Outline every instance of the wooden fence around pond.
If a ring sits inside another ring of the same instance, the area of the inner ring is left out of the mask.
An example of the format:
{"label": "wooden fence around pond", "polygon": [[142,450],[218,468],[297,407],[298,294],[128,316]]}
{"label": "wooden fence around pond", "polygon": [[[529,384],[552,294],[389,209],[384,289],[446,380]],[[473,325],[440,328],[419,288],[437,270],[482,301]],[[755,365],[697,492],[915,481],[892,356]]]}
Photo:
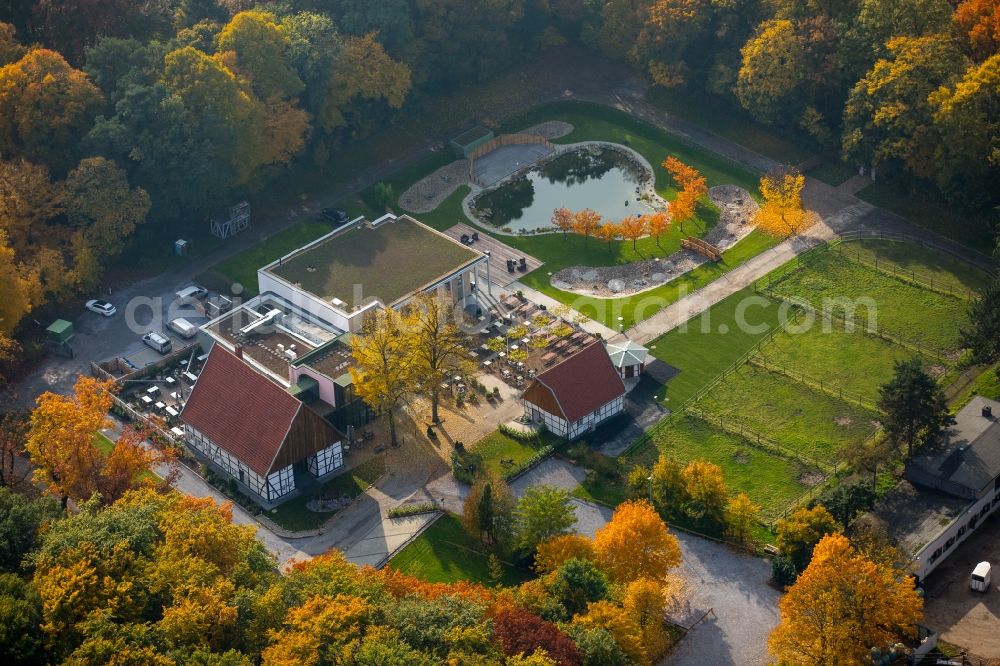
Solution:
{"label": "wooden fence around pond", "polygon": [[479,146],[468,155],[468,180],[482,186],[473,173],[475,160],[482,157],[499,148],[511,145],[542,145],[554,151],[556,147],[546,138],[538,135],[528,134],[503,134]]}

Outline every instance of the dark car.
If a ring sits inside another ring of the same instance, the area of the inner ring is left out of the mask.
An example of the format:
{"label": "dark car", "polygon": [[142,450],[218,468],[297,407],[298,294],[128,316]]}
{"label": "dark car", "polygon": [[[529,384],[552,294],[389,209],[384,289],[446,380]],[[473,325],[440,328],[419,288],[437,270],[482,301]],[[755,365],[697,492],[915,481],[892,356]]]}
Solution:
{"label": "dark car", "polygon": [[322,210],[322,216],[326,219],[337,224],[343,224],[349,221],[349,218],[347,212],[341,209],[335,208],[326,208]]}

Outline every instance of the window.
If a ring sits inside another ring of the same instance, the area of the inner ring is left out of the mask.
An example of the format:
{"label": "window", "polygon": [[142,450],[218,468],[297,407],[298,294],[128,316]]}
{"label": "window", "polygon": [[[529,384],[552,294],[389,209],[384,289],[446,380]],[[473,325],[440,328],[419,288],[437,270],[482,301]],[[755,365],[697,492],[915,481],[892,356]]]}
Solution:
{"label": "window", "polygon": [[946,542],[944,548],[945,550],[949,549],[954,545],[956,538],[957,537],[950,537]]}
{"label": "window", "polygon": [[929,563],[932,563],[937,560],[941,556],[942,552],[942,548],[937,548],[933,553],[929,559]]}
{"label": "window", "polygon": [[956,538],[961,537],[964,535],[967,530],[967,526],[963,525],[963,526],[959,528]]}

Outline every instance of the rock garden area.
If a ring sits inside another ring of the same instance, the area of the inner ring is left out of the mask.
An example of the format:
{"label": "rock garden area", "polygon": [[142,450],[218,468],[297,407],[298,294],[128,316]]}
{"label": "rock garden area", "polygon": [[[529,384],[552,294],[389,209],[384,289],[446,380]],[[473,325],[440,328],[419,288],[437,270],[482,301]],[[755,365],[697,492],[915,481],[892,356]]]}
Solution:
{"label": "rock garden area", "polygon": [[[552,286],[560,290],[604,298],[615,298],[643,292],[666,283],[708,261],[706,257],[690,250],[682,249],[665,258],[656,258],[612,266],[597,267],[573,266],[565,268],[554,274],[551,279]],[[709,199],[719,208],[719,221],[702,239],[725,251],[748,235],[753,229],[753,220],[759,205],[744,188],[734,185],[720,185],[709,189]]]}

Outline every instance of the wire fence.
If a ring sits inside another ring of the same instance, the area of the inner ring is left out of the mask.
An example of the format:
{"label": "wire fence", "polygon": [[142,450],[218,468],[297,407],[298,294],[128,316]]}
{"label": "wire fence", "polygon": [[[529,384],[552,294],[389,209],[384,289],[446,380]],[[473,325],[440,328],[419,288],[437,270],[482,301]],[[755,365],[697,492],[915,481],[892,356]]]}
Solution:
{"label": "wire fence", "polygon": [[875,402],[860,394],[845,390],[835,382],[813,377],[800,371],[793,370],[770,360],[761,354],[749,359],[748,364],[768,372],[779,374],[816,391],[857,407],[871,411],[878,412],[879,410]]}
{"label": "wire fence", "polygon": [[852,246],[839,241],[834,247],[835,251],[841,256],[850,261],[905,283],[946,296],[970,302],[976,299],[979,294],[972,289],[958,290],[951,289],[946,286],[932,273],[919,272],[914,269],[908,270],[889,260],[884,260],[880,263],[876,253],[872,261],[862,256],[861,247],[857,246],[857,251],[852,257],[851,252]]}

